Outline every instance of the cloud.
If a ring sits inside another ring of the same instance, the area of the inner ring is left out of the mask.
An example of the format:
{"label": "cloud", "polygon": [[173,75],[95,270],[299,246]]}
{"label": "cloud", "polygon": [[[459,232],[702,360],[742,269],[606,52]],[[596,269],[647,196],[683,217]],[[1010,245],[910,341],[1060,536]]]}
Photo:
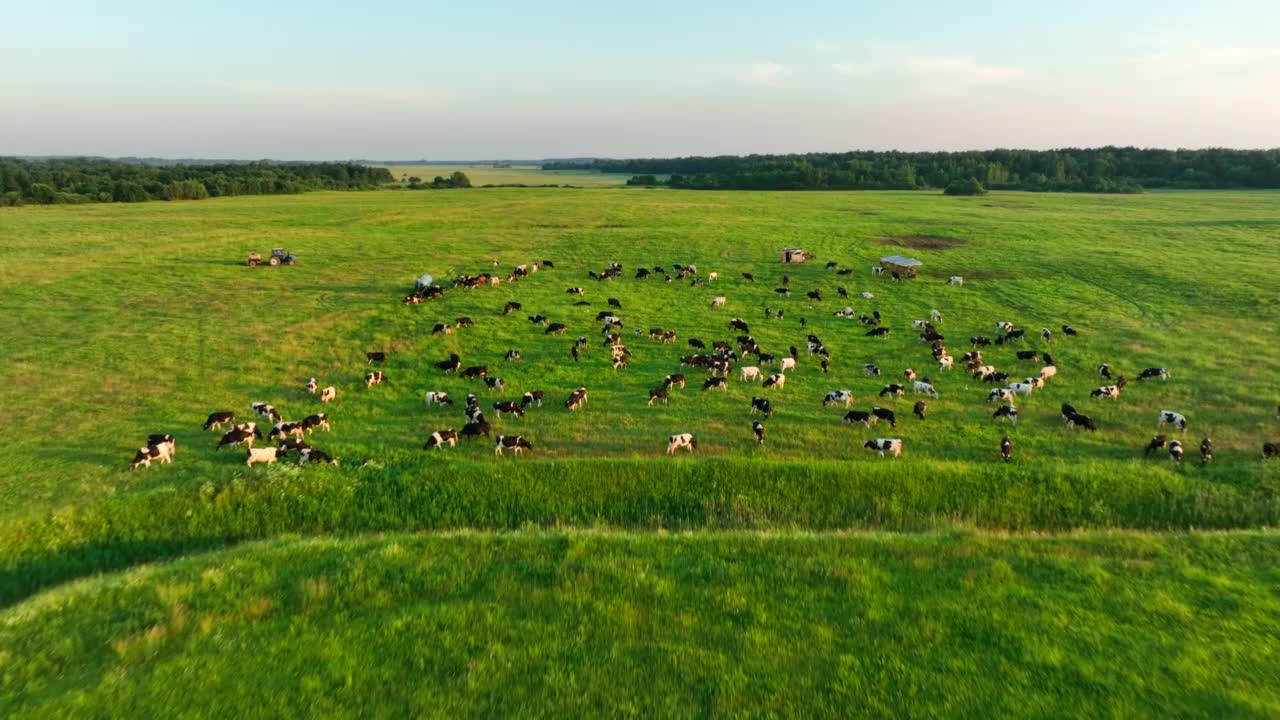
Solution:
{"label": "cloud", "polygon": [[835,73],[848,77],[865,77],[871,75],[875,72],[875,66],[870,63],[834,63],[830,66]]}
{"label": "cloud", "polygon": [[1026,75],[1026,71],[1020,67],[982,64],[971,57],[963,56],[918,56],[907,59],[904,65],[905,72],[913,77],[932,82],[939,82],[969,86],[1000,84],[1020,79]]}
{"label": "cloud", "polygon": [[763,62],[749,65],[744,68],[740,77],[746,82],[759,85],[770,86],[777,86],[781,78],[786,73],[782,65],[770,62]]}
{"label": "cloud", "polygon": [[1242,75],[1250,74],[1280,66],[1280,50],[1243,47],[1184,47],[1176,50],[1154,53],[1138,58],[1138,65],[1142,70],[1168,77]]}

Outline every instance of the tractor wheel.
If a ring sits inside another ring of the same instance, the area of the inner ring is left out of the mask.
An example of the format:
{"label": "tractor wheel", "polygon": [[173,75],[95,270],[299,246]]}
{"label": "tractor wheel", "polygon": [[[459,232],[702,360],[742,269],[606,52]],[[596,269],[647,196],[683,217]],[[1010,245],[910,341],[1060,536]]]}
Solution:
{"label": "tractor wheel", "polygon": [[280,265],[280,260],[277,256],[272,256],[268,261],[271,266],[276,266]]}
{"label": "tractor wheel", "polygon": [[256,267],[259,263],[259,261],[254,259],[249,259],[246,264],[250,267]]}

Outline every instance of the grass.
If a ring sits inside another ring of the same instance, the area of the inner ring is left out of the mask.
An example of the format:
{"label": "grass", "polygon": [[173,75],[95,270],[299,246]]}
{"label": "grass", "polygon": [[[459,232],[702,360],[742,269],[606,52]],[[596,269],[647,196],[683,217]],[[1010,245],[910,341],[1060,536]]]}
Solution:
{"label": "grass", "polygon": [[493,185],[566,185],[578,187],[619,187],[624,185],[630,174],[604,173],[587,170],[543,170],[537,165],[515,165],[503,168],[497,168],[490,165],[392,165],[387,167],[397,181],[406,182],[409,177],[420,177],[425,184],[438,176],[447,178],[454,172],[460,170],[466,174],[474,186]]}
{"label": "grass", "polygon": [[102,716],[267,717],[653,716],[958,717],[1275,717],[1280,711],[1275,618],[1280,611],[1280,544],[1271,533],[1145,535],[1126,532],[1014,537],[955,531],[915,535],[707,533],[664,537],[592,532],[391,536],[350,540],[285,538],[74,583],[0,613],[0,712],[11,718]]}

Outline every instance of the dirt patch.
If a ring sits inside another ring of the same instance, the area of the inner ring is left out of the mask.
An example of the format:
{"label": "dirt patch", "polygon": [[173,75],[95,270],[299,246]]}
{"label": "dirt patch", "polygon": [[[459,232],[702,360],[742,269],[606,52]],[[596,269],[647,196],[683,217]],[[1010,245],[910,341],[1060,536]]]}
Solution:
{"label": "dirt patch", "polygon": [[903,247],[912,249],[933,250],[944,250],[964,244],[965,240],[958,238],[944,236],[922,235],[903,235],[901,236],[889,236],[880,238],[881,244]]}

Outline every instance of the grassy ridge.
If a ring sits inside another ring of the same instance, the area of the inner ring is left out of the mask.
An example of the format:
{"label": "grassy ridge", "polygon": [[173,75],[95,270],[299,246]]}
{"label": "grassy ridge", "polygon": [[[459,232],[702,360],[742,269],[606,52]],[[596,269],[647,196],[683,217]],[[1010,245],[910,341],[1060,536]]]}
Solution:
{"label": "grassy ridge", "polygon": [[1280,712],[1280,680],[1275,671],[1280,545],[1273,534],[1163,535],[1116,533],[1021,538],[969,533],[846,536],[719,533],[664,537],[571,532],[388,537],[352,540],[276,540],[68,585],[0,613],[0,711],[7,717],[168,716],[178,708],[187,717],[634,716],[979,717],[1273,717]]}

